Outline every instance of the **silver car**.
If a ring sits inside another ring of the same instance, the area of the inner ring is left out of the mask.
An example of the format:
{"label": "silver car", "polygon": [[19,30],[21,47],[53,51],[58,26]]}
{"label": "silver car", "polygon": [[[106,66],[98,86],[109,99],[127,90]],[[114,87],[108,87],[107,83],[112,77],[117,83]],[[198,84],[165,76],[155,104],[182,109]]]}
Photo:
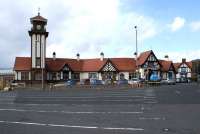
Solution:
{"label": "silver car", "polygon": [[167,80],[162,80],[161,83],[162,84],[175,85],[176,84],[176,80],[174,79],[165,79]]}

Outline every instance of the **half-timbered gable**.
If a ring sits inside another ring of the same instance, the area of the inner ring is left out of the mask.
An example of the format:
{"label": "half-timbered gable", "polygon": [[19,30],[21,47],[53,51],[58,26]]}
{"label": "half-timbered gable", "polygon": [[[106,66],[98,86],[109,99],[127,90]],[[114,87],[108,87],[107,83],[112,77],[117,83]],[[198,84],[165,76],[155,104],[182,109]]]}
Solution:
{"label": "half-timbered gable", "polygon": [[151,75],[153,74],[158,76],[159,79],[160,75],[160,70],[162,66],[159,61],[155,55],[152,50],[150,51],[148,51],[141,53],[138,59],[137,64],[139,67],[140,77],[146,79],[146,80],[150,80]]}
{"label": "half-timbered gable", "polygon": [[186,62],[186,59],[182,59],[182,62],[180,63],[174,63],[174,64],[176,71],[177,74],[176,75],[177,81],[181,82],[185,81],[189,81],[191,79],[192,67],[192,62]]}
{"label": "half-timbered gable", "polygon": [[106,72],[115,72],[116,70],[116,69],[111,62],[107,62],[105,66],[103,67],[101,71]]}
{"label": "half-timbered gable", "polygon": [[155,55],[152,53],[154,52],[152,52],[144,63],[143,63],[142,67],[148,69],[157,70],[161,69],[159,68],[161,67],[159,62]]}
{"label": "half-timbered gable", "polygon": [[108,79],[116,80],[117,78],[117,74],[118,70],[115,66],[111,61],[111,60],[108,59],[104,66],[102,67],[100,71],[101,73],[101,77],[103,80]]}

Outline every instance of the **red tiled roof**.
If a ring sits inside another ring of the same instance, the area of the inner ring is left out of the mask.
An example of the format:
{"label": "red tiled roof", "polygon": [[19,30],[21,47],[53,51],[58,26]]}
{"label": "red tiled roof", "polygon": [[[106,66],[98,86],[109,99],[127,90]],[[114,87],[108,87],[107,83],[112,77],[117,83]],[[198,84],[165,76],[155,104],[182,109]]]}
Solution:
{"label": "red tiled roof", "polygon": [[[58,58],[55,60],[52,59],[54,58],[46,58],[46,67],[48,71],[59,71],[65,66],[63,65],[68,65],[69,67],[72,71],[83,72],[97,72],[107,63],[108,59],[106,57],[102,62],[99,58],[95,59],[82,59],[78,61],[76,59],[72,59]],[[135,71],[136,68],[135,61],[133,58],[111,58],[110,60],[114,67],[116,67],[117,70],[122,71]],[[31,58],[21,57],[17,57],[15,61],[15,63],[14,70],[18,71],[19,70],[31,70]]]}
{"label": "red tiled roof", "polygon": [[140,54],[138,58],[138,65],[140,65],[144,64],[144,63],[149,56],[152,52],[152,50],[148,51],[147,51]]}
{"label": "red tiled roof", "polygon": [[173,63],[174,66],[176,71],[178,71],[178,69],[181,63]]}
{"label": "red tiled roof", "polygon": [[159,60],[159,61],[162,66],[161,70],[165,72],[169,71],[169,70],[171,66],[172,64],[173,66],[172,61]]}
{"label": "red tiled roof", "polygon": [[190,61],[191,62],[186,62],[186,63],[190,69],[191,67],[192,69],[192,62]]}
{"label": "red tiled roof", "polygon": [[[55,60],[52,59],[54,58],[46,58],[46,69],[49,71],[60,71],[66,64],[72,71],[81,72],[97,72],[106,64],[109,59],[115,68],[119,71],[126,71],[131,72],[136,70],[136,62],[134,58],[109,58],[111,59],[104,58],[104,60],[102,62],[99,58],[93,59],[81,59],[78,61],[75,59],[58,58]],[[26,71],[31,70],[31,58],[29,57],[16,57],[14,68],[14,70],[19,71]],[[168,61],[160,60],[160,64],[162,65],[162,71],[168,71],[172,62],[173,61]],[[148,51],[140,55],[140,64],[146,60],[145,58],[149,58],[148,57],[151,51]],[[173,63],[174,66],[176,70],[182,64],[180,63]],[[186,62],[186,64],[190,67],[192,66],[192,62]]]}
{"label": "red tiled roof", "polygon": [[[173,63],[176,70],[177,72],[178,69],[183,63]],[[190,68],[192,68],[192,62],[191,61],[189,62],[183,62]]]}
{"label": "red tiled roof", "polygon": [[95,71],[93,72],[100,71],[100,69],[104,66],[108,59],[106,59],[104,58],[102,62],[99,58],[95,59],[82,59],[82,65],[81,70],[85,72],[90,72],[90,71],[92,72]]}
{"label": "red tiled roof", "polygon": [[74,71],[81,71],[81,66],[82,62],[80,61],[75,60],[77,59],[70,59],[58,58],[55,60],[52,59],[54,58],[47,58],[46,61],[46,66],[48,71],[59,71],[66,65],[68,65],[71,70]]}
{"label": "red tiled roof", "polygon": [[14,70],[19,71],[27,71],[31,70],[31,58],[29,57],[16,57],[14,66]]}
{"label": "red tiled roof", "polygon": [[136,70],[136,63],[134,58],[112,58],[110,59],[111,61],[119,71],[125,71],[132,72]]}

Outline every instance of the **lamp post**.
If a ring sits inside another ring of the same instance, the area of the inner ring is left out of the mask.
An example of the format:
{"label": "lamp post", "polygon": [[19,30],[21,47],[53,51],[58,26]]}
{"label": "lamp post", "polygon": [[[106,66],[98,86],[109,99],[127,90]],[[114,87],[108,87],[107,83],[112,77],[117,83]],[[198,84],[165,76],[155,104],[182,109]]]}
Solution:
{"label": "lamp post", "polygon": [[135,54],[136,60],[136,77],[139,78],[138,75],[138,70],[139,72],[138,67],[138,47],[137,34],[137,26],[133,27],[135,28],[136,36],[136,45],[135,43],[136,47],[136,50]]}

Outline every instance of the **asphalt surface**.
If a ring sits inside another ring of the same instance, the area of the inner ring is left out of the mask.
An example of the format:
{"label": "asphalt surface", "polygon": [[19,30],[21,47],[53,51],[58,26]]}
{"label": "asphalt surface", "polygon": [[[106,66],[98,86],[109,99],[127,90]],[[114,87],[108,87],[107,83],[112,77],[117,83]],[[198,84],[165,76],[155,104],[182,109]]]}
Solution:
{"label": "asphalt surface", "polygon": [[113,89],[115,90],[107,89],[72,89],[48,91],[34,90],[20,90],[8,92],[0,92],[0,134],[66,134],[140,134],[200,134],[200,86],[194,83],[190,84],[164,85],[165,86],[143,88],[139,89]]}

